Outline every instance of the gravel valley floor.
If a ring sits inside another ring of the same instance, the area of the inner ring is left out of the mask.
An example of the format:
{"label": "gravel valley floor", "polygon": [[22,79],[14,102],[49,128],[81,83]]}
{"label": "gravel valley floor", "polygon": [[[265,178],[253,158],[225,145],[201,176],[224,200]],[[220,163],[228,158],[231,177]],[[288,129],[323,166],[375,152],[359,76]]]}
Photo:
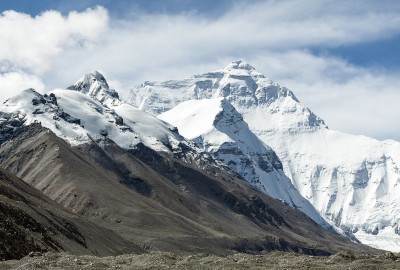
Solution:
{"label": "gravel valley floor", "polygon": [[283,269],[383,269],[400,269],[400,254],[388,253],[380,255],[355,255],[345,252],[325,257],[320,257],[301,255],[295,253],[273,252],[263,255],[236,254],[223,257],[208,254],[186,255],[179,255],[172,253],[151,252],[151,253],[139,255],[125,255],[113,257],[75,256],[65,253],[56,253],[32,254],[20,260],[0,262],[0,269]]}

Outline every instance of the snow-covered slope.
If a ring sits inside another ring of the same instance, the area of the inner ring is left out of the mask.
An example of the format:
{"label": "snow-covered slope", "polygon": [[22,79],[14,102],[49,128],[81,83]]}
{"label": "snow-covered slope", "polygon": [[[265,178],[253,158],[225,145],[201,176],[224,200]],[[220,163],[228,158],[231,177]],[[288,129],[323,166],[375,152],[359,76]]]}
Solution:
{"label": "snow-covered slope", "polygon": [[195,142],[202,149],[211,154],[215,158],[223,162],[230,168],[238,173],[250,183],[274,198],[284,201],[291,206],[299,209],[305,213],[315,221],[328,227],[329,226],[311,204],[301,196],[291,182],[285,175],[283,171],[282,164],[273,150],[261,141],[250,131],[248,126],[242,117],[226,99],[222,98],[214,99],[192,100],[181,103],[174,108],[160,115],[159,118],[177,127],[181,135]]}
{"label": "snow-covered slope", "polygon": [[55,89],[48,95],[42,95],[31,89],[25,90],[15,97],[11,98],[0,107],[2,122],[15,119],[27,125],[34,122],[39,122],[72,145],[77,145],[106,137],[110,138],[120,146],[126,149],[134,148],[139,142],[157,151],[168,151],[184,139],[174,130],[174,127],[160,120],[154,116],[119,100],[118,95],[114,90],[110,90],[103,76],[96,72],[87,75],[68,89]]}
{"label": "snow-covered slope", "polygon": [[393,141],[385,141],[381,142],[364,136],[356,136],[326,129],[318,129],[311,132],[304,131],[296,133],[289,133],[282,129],[273,134],[265,134],[259,137],[269,142],[276,136],[282,136],[285,141],[275,142],[273,147],[279,151],[281,158],[286,159],[285,170],[290,176],[301,193],[323,214],[338,225],[352,231],[362,241],[371,245],[396,251],[400,251],[399,223],[400,219],[400,199],[398,195],[400,191],[400,144]]}
{"label": "snow-covered slope", "polygon": [[241,61],[235,61],[222,70],[194,76],[188,79],[162,82],[146,82],[134,88],[131,93],[130,102],[144,110],[157,115],[186,100],[223,97],[230,101],[241,114],[253,133],[276,152],[283,164],[284,170],[300,193],[312,203],[318,211],[343,228],[355,232],[359,239],[366,243],[392,250],[400,251],[400,170],[400,143],[395,141],[380,141],[362,136],[356,136],[329,130],[322,119],[317,116],[308,108],[300,103],[290,90],[268,79],[248,64]]}

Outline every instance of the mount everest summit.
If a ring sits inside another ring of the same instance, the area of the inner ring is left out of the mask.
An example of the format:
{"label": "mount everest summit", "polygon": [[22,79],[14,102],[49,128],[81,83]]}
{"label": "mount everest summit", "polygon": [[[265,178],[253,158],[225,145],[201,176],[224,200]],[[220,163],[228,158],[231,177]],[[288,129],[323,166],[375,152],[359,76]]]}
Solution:
{"label": "mount everest summit", "polygon": [[[274,82],[258,72],[250,65],[242,61],[235,61],[223,69],[195,76],[182,80],[144,82],[131,90],[130,103],[163,119],[178,127],[186,137],[196,139],[198,144],[218,158],[222,156],[213,148],[214,143],[209,130],[200,131],[196,134],[186,128],[186,120],[193,118],[199,123],[207,118],[214,99],[222,98],[230,102],[248,125],[250,131],[264,143],[274,150],[282,163],[284,172],[301,195],[305,198],[318,210],[320,214],[346,231],[354,233],[361,242],[377,247],[396,251],[400,250],[399,228],[400,224],[400,199],[397,195],[400,191],[400,143],[391,140],[381,141],[366,137],[347,134],[329,129],[322,119],[305,106],[301,104],[292,91]],[[249,178],[248,169],[236,167],[236,171],[251,182],[257,177],[257,172]],[[220,144],[236,141],[235,136],[227,136]],[[236,162],[236,158],[223,156],[224,163]],[[272,191],[256,182],[258,187],[273,196]],[[202,106],[187,100],[202,100]],[[198,113],[191,110],[196,106],[200,107]],[[173,111],[179,112],[175,117]]]}

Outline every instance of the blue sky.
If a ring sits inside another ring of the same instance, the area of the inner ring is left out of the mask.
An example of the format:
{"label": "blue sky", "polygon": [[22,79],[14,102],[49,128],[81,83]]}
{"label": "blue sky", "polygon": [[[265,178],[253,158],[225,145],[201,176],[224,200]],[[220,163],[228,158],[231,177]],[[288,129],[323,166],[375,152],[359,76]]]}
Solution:
{"label": "blue sky", "polygon": [[[234,5],[238,3],[246,4],[246,1],[219,0],[175,0],[171,1],[159,0],[76,0],[63,1],[49,0],[18,0],[8,1],[0,0],[0,10],[14,10],[35,16],[47,10],[56,10],[64,14],[74,10],[80,11],[100,5],[107,8],[112,18],[128,18],[138,13],[157,14],[169,14],[192,13],[202,16],[211,18],[221,16]],[[351,45],[337,46],[332,48],[316,47],[311,48],[314,54],[328,53],[345,59],[348,61],[357,65],[379,67],[391,69],[400,69],[400,34],[399,34],[373,41]],[[382,5],[392,5],[397,1],[383,1]],[[263,2],[255,0],[252,2]]]}
{"label": "blue sky", "polygon": [[11,9],[33,15],[37,15],[46,10],[52,9],[57,10],[65,14],[73,10],[82,11],[88,8],[98,5],[106,7],[109,11],[111,15],[116,17],[123,16],[128,16],[131,11],[137,11],[149,13],[162,13],[175,14],[183,12],[196,12],[208,16],[216,16],[223,13],[233,5],[235,1],[227,0],[204,0],[200,1],[196,0],[175,0],[171,1],[159,0],[78,0],[61,1],[53,0],[23,0],[5,1],[1,0],[0,3],[1,10]]}
{"label": "blue sky", "polygon": [[96,69],[104,73],[112,85],[124,95],[136,84],[146,80],[157,80],[184,78],[191,75],[221,68],[233,60],[244,59],[270,78],[292,89],[300,100],[326,121],[331,128],[357,134],[363,134],[381,139],[400,139],[400,130],[396,127],[400,120],[400,111],[397,105],[400,95],[400,1],[319,1],[297,0],[279,1],[177,0],[171,1],[149,0],[80,0],[65,1],[47,0],[20,0],[8,1],[0,0],[0,98],[4,99],[29,86],[43,92],[72,83],[85,73]]}

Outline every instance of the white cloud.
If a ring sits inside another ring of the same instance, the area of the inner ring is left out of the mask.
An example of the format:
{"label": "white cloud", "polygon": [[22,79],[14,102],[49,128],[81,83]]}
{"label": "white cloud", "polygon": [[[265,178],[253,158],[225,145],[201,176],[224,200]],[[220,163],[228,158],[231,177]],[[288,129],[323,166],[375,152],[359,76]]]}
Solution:
{"label": "white cloud", "polygon": [[0,103],[7,99],[17,94],[23,90],[29,88],[33,88],[40,92],[43,92],[45,86],[44,85],[40,78],[30,74],[26,74],[21,72],[11,72],[7,73],[0,74]]}
{"label": "white cloud", "polygon": [[[160,80],[186,77],[194,74],[222,68],[232,60],[245,59],[273,79],[290,87],[302,101],[327,121],[332,128],[355,133],[362,133],[380,138],[395,137],[400,141],[400,136],[392,123],[399,120],[400,111],[394,105],[399,96],[397,87],[400,76],[384,70],[377,70],[354,66],[339,58],[327,55],[315,56],[306,49],[315,47],[326,48],[367,42],[387,38],[400,33],[399,3],[384,4],[371,1],[348,1],[339,5],[336,1],[318,1],[294,0],[288,1],[241,2],[218,18],[209,18],[192,13],[175,15],[137,13],[130,19],[109,18],[107,11],[100,7],[80,12],[71,12],[66,17],[52,10],[34,17],[14,12],[4,12],[0,17],[0,72],[4,73],[20,70],[38,77],[45,82],[47,88],[67,86],[89,71],[102,70],[117,89],[146,80]],[[381,107],[380,103],[390,104]]]}
{"label": "white cloud", "polygon": [[[399,31],[397,26],[400,21],[398,14],[400,7],[399,3],[388,2],[358,1],[336,2],[338,1],[319,1],[293,0],[291,1],[265,1],[255,5],[240,6],[225,16],[225,23],[233,22],[230,30],[235,34],[242,29],[245,36],[256,34],[257,40],[276,49],[285,49],[296,48],[300,46],[313,46],[317,45],[334,46],[369,41],[388,36]],[[244,24],[247,28],[241,28]]]}
{"label": "white cloud", "polygon": [[69,13],[65,18],[59,12],[53,11],[47,11],[35,17],[25,14],[12,11],[5,11],[0,16],[0,64],[4,65],[4,63],[12,67],[28,69],[33,72],[41,74],[52,67],[53,58],[67,50],[73,47],[73,49],[84,48],[97,39],[100,34],[108,26],[108,17],[107,12],[104,8],[98,7],[94,9],[89,9],[82,13],[74,12]]}

